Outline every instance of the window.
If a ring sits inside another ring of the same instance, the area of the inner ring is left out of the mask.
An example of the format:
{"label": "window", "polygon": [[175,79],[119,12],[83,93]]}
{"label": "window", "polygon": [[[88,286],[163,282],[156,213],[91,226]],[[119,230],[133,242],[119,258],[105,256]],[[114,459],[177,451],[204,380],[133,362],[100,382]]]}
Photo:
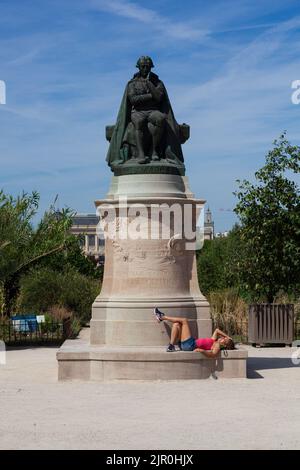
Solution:
{"label": "window", "polygon": [[94,247],[95,245],[95,235],[88,235],[88,242],[90,247]]}

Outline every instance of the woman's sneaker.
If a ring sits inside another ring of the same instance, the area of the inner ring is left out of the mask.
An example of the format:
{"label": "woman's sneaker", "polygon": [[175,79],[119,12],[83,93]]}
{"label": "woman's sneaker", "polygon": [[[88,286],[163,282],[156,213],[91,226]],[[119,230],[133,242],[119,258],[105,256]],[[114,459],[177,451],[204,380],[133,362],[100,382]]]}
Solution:
{"label": "woman's sneaker", "polygon": [[156,307],[157,308],[154,308],[153,314],[154,314],[158,322],[159,322],[163,321],[164,313],[162,312]]}
{"label": "woman's sneaker", "polygon": [[167,352],[175,352],[176,350],[175,351],[175,347],[174,345],[170,343],[167,348],[166,351]]}

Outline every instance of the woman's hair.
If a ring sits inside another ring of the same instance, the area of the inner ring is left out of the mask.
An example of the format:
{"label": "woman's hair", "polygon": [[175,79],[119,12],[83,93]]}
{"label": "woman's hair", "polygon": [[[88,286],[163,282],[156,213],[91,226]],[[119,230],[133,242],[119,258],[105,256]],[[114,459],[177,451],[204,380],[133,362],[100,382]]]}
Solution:
{"label": "woman's hair", "polygon": [[233,350],[235,349],[235,345],[233,340],[230,338],[229,337],[228,344],[226,345],[226,349],[229,350]]}
{"label": "woman's hair", "polygon": [[235,349],[235,345],[233,340],[231,338],[227,338],[227,343],[226,345],[222,344],[221,347],[222,350],[233,350]]}

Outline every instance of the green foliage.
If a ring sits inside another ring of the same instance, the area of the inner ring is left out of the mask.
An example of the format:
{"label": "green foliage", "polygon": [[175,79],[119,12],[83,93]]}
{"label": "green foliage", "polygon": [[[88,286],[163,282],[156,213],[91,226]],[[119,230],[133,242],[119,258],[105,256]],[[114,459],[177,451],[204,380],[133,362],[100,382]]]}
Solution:
{"label": "green foliage", "polygon": [[64,306],[77,314],[82,322],[85,322],[89,320],[91,316],[91,310],[92,304],[100,291],[100,281],[92,280],[80,274],[74,270],[65,272],[62,280],[63,284],[62,294],[60,303]]}
{"label": "green foliage", "polygon": [[10,315],[19,290],[19,281],[21,276],[31,268],[36,265],[44,258],[49,257],[58,252],[64,250],[72,236],[68,233],[72,223],[72,213],[70,209],[64,209],[58,213],[52,205],[46,212],[35,229],[31,221],[37,211],[39,202],[39,195],[35,192],[28,194],[24,193],[20,196],[16,198],[6,195],[0,190],[0,283],[4,292],[3,310],[5,314]]}
{"label": "green foliage", "polygon": [[35,214],[38,207],[39,196],[35,192],[30,195],[24,194],[15,199],[7,195],[0,191],[0,277],[0,281],[3,281],[17,270],[24,262],[26,255],[22,252],[27,250],[26,249],[32,233],[31,219]]}
{"label": "green foliage", "polygon": [[62,283],[63,274],[44,268],[39,269],[34,269],[26,275],[21,278],[20,297],[18,300],[18,310],[22,312],[31,311],[37,314],[46,312],[51,306],[59,304],[59,301],[61,297],[63,288]]}
{"label": "green foliage", "polygon": [[274,148],[267,154],[265,166],[255,173],[256,182],[239,181],[239,190],[234,193],[237,197],[238,201],[235,211],[239,217],[241,225],[241,237],[243,244],[243,250],[240,261],[240,279],[242,288],[249,292],[253,300],[266,300],[272,302],[278,292],[295,293],[299,292],[300,282],[300,191],[295,181],[289,178],[287,174],[294,175],[300,172],[300,147],[290,145],[283,133],[278,141],[274,141]]}
{"label": "green foliage", "polygon": [[42,260],[38,263],[38,267],[45,267],[49,268],[53,270],[60,271],[63,269],[73,268],[79,273],[86,276],[96,280],[102,279],[103,273],[103,268],[98,266],[96,262],[92,259],[87,257],[84,255],[80,246],[80,237],[73,235],[71,235],[66,242],[65,249],[61,251],[55,253],[50,257]]}
{"label": "green foliage", "polygon": [[40,324],[40,327],[42,334],[49,333],[56,333],[58,332],[60,328],[60,324],[58,322],[54,322],[52,318],[48,316],[45,318],[45,322]]}
{"label": "green foliage", "polygon": [[210,291],[225,287],[224,274],[224,259],[226,255],[224,250],[226,242],[224,238],[218,238],[220,239],[205,240],[204,245],[201,251],[197,252],[197,265],[200,288],[204,295],[207,295]]}
{"label": "green foliage", "polygon": [[240,340],[247,337],[247,326],[248,310],[246,302],[241,297],[237,289],[233,288],[228,288],[222,290],[209,292],[208,298],[210,305],[211,315],[214,327],[217,327],[231,335],[238,336]]}
{"label": "green foliage", "polygon": [[[300,190],[295,178],[300,171],[300,147],[291,145],[283,134],[274,144],[274,148],[267,154],[265,165],[255,173],[255,182],[239,181],[239,189],[234,193],[238,199],[235,211],[239,217],[239,224],[234,227],[227,237],[205,241],[204,247],[197,255],[198,274],[201,290],[210,299],[213,311],[216,304],[216,311],[221,315],[228,302],[228,295],[233,290],[242,299],[247,302],[267,301],[272,302],[280,297],[295,301],[299,297],[300,289]],[[235,312],[235,318],[239,315],[236,308],[232,307]],[[221,317],[217,320],[224,322]]]}
{"label": "green foliage", "polygon": [[0,281],[4,281],[11,276],[23,270],[33,263],[46,256],[64,248],[67,241],[70,237],[69,232],[72,222],[72,212],[68,209],[64,209],[59,213],[52,207],[46,212],[36,228],[34,228],[31,222],[38,208],[39,196],[35,191],[30,195],[24,193],[15,199],[6,195],[0,190],[0,244],[1,248],[0,269]]}
{"label": "green foliage", "polygon": [[82,326],[81,322],[77,316],[73,316],[71,320],[71,334],[70,338],[76,338],[80,332]]}
{"label": "green foliage", "polygon": [[90,319],[92,304],[100,290],[99,281],[93,280],[79,273],[74,269],[69,269],[62,272],[58,272],[48,268],[41,268],[33,270],[21,279],[21,286],[18,304],[20,311],[31,311],[35,313],[48,312],[53,306],[57,305],[63,307],[77,315],[83,324]]}
{"label": "green foliage", "polygon": [[222,237],[211,240],[206,240],[203,249],[197,252],[197,262],[199,282],[201,290],[206,296],[211,292],[233,287],[239,289],[239,261],[242,249],[242,243],[240,235],[240,228],[236,225],[229,233],[227,237]]}

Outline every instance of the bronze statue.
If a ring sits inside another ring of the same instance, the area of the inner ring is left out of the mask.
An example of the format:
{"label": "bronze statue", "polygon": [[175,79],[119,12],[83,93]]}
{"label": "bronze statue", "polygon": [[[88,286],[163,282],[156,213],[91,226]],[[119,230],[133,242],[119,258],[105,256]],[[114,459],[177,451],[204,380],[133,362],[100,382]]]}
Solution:
{"label": "bronze statue", "polygon": [[131,113],[131,120],[134,126],[135,130],[136,143],[138,159],[139,163],[146,163],[144,148],[145,142],[145,125],[147,125],[152,137],[152,160],[159,160],[159,151],[158,149],[161,139],[166,117],[164,113],[160,111],[160,103],[164,98],[165,92],[163,83],[150,71],[153,66],[153,63],[150,57],[142,57],[136,62],[140,72],[128,83],[128,94],[129,100],[132,106]]}
{"label": "bronze statue", "polygon": [[[120,108],[115,126],[107,126],[106,131],[107,138],[110,142],[107,160],[115,174],[122,174],[148,172],[164,172],[163,167],[167,167],[167,172],[177,173],[176,169],[181,169],[181,175],[184,171],[183,156],[181,146],[189,137],[189,127],[185,124],[180,126],[175,119],[165,86],[158,76],[150,71],[154,66],[151,57],[143,56],[138,59],[136,66],[139,70],[127,84]],[[139,165],[146,166],[145,170],[139,169]],[[147,168],[149,163],[152,168]]]}

